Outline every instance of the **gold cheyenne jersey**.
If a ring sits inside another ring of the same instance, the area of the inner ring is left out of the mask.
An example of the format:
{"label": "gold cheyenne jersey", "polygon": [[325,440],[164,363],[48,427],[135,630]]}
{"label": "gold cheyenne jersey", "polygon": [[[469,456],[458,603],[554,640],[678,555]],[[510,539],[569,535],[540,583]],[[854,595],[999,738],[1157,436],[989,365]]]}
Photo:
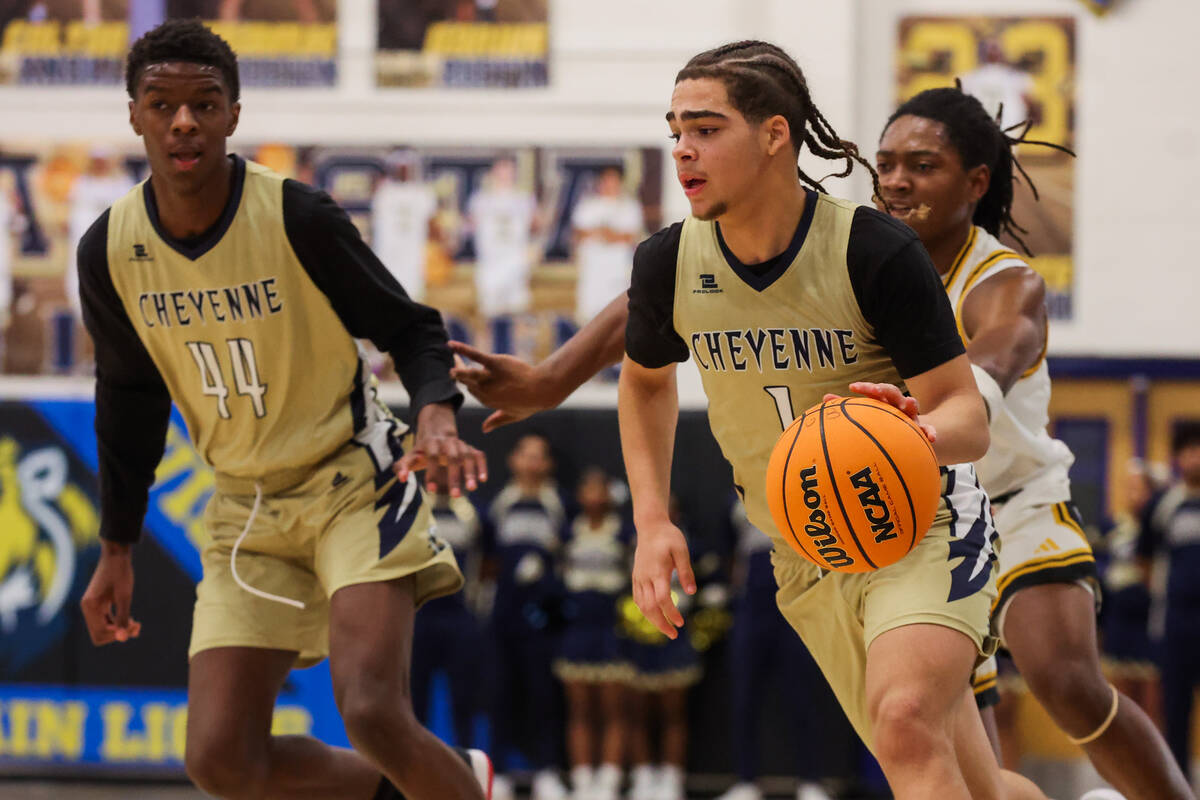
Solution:
{"label": "gold cheyenne jersey", "polygon": [[[991,409],[991,442],[988,452],[975,466],[982,485],[991,497],[997,498],[1019,490],[1029,492],[1026,500],[1048,503],[1070,500],[1068,470],[1075,459],[1068,447],[1048,434],[1051,385],[1044,351],[1038,362],[1023,374],[1005,395],[1003,403]],[[962,321],[964,303],[970,292],[990,278],[1006,270],[1029,266],[1024,259],[982,228],[975,226],[943,281],[963,339],[969,342]]]}
{"label": "gold cheyenne jersey", "polygon": [[348,217],[324,194],[251,163],[232,156],[231,193],[221,217],[209,231],[188,240],[175,240],[160,226],[152,184],[147,180],[115,203],[85,235],[78,253],[85,320],[96,343],[98,431],[104,536],[122,541],[137,538],[172,399],[177,404],[200,456],[218,471],[248,479],[316,464],[353,440],[368,449],[381,469],[392,463],[401,426],[376,400],[372,380],[354,337],[369,338],[391,355],[413,398],[413,406],[461,399],[447,373],[451,362],[439,314],[410,300],[362,242]]}
{"label": "gold cheyenne jersey", "polygon": [[793,240],[785,252],[761,265],[743,265],[725,244],[718,223],[690,217],[643,242],[635,256],[625,348],[632,359],[650,368],[695,358],[709,402],[708,417],[715,437],[733,468],[734,479],[753,525],[777,536],[763,491],[767,459],[785,426],[828,393],[849,394],[848,384],[857,381],[888,382],[902,386],[905,378],[925,372],[964,352],[942,285],[922,245],[909,228],[870,208],[810,192]]}

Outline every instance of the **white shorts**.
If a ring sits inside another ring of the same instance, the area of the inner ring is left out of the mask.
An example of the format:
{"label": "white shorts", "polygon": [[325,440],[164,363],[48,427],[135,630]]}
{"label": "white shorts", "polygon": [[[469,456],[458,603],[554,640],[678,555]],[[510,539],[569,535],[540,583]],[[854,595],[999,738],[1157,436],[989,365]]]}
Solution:
{"label": "white shorts", "polygon": [[[999,537],[998,559],[999,573],[997,592],[992,614],[994,628],[1004,646],[1004,618],[1013,597],[1023,588],[1054,583],[1075,583],[1090,591],[1098,604],[1101,597],[1094,556],[1078,511],[1071,502],[1048,503],[1024,501],[1022,495],[1029,496],[1028,489],[992,500],[992,510]],[[998,701],[996,691],[997,664],[993,656],[981,664],[974,673],[973,682],[977,702],[982,709]]]}
{"label": "white shorts", "polygon": [[1094,556],[1078,511],[1071,502],[1047,503],[1027,503],[1022,500],[1023,491],[998,503],[993,499],[993,513],[1000,540],[998,592],[994,613],[1001,637],[1003,617],[1009,603],[1016,592],[1028,586],[1052,583],[1079,583],[1099,598],[1099,587]]}

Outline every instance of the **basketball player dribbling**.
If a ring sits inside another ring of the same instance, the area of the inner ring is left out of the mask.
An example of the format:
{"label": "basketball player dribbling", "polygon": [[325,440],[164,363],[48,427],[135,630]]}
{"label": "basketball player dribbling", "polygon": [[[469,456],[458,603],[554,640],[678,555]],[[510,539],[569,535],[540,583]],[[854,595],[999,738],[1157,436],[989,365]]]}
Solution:
{"label": "basketball player dribbling", "polygon": [[[661,516],[674,419],[672,363],[696,355],[710,398],[710,420],[734,463],[751,515],[765,529],[774,530],[760,490],[767,454],[793,412],[821,399],[824,391],[862,390],[916,416],[919,405],[941,461],[956,463],[980,457],[987,446],[987,421],[940,282],[915,238],[861,208],[807,191],[796,178],[795,156],[802,140],[819,156],[852,162],[854,146],[840,141],[813,106],[796,63],[774,46],[749,41],[700,55],[678,77],[671,116],[677,168],[696,215],[642,243],[627,311],[618,297],[589,325],[538,367],[452,342],[453,349],[479,363],[453,371],[483,401],[500,408],[485,423],[489,430],[551,406],[615,356],[621,323],[628,312],[621,407],[628,472],[637,489],[645,544],[634,575],[643,611],[667,632],[681,620],[663,593],[672,565],[687,577],[685,545]],[[989,649],[988,608],[992,600],[989,512],[968,466],[946,470],[947,502],[980,523],[976,542],[958,538],[945,503],[933,530],[908,559],[868,577],[816,576],[781,548],[777,568],[782,612],[804,635],[855,726],[879,756],[897,797],[927,797],[940,790],[954,797],[1041,797],[1024,778],[998,770],[971,699],[967,680],[977,655]],[[876,586],[861,610],[846,599],[859,597],[864,582]],[[940,308],[937,314],[904,319],[915,304]],[[774,403],[773,413],[749,414],[754,401]],[[754,329],[766,316],[782,318],[774,329]],[[904,382],[915,397],[904,397],[896,384]],[[703,297],[719,301],[698,313]],[[866,376],[891,385],[856,382]],[[809,334],[823,339],[810,347]]]}
{"label": "basketball player dribbling", "polygon": [[989,414],[992,445],[976,466],[981,482],[991,499],[1000,537],[998,596],[994,612],[997,632],[1031,690],[1062,730],[1084,749],[1102,776],[1132,800],[1169,800],[1194,797],[1161,736],[1143,710],[1112,687],[1102,673],[1097,646],[1095,608],[1098,592],[1095,561],[1071,500],[1068,469],[1074,458],[1065,445],[1047,434],[1050,381],[1045,359],[1048,339],[1044,281],[1024,260],[996,238],[1004,231],[1016,236],[1012,219],[1014,144],[976,98],[952,87],[924,91],[897,108],[882,132],[876,161],[882,195],[892,214],[917,231],[943,281]]}
{"label": "basketball player dribbling", "polygon": [[[195,19],[164,22],[133,44],[126,65],[131,127],[142,138],[152,174],[95,221],[80,243],[78,260],[83,313],[97,350],[96,425],[99,455],[102,554],[80,605],[93,643],[125,642],[141,633],[130,612],[133,590],[132,545],[138,538],[174,400],[201,455],[215,470],[216,490],[204,514],[207,534],[190,645],[186,769],[198,787],[220,798],[319,797],[334,800],[483,800],[491,795],[491,766],[482,751],[451,750],[417,722],[409,698],[408,676],[414,615],[424,601],[458,590],[463,580],[450,549],[432,530],[430,510],[414,471],[430,465],[426,488],[448,487],[455,496],[486,478],[482,454],[458,439],[454,414],[462,398],[449,376],[451,359],[439,313],[412,301],[362,241],[348,217],[327,195],[225,151],[240,114],[237,60],[227,43]],[[336,701],[354,750],[336,749],[307,736],[271,736],[275,699],[293,666],[315,664],[328,654]],[[390,353],[410,395],[416,437],[379,402],[355,335]]]}
{"label": "basketball player dribbling", "polygon": [[677,405],[675,363],[695,357],[704,384],[714,436],[731,465],[751,521],[778,538],[764,495],[767,458],[794,414],[847,387],[892,404],[918,421],[944,467],[942,502],[933,526],[913,551],[894,565],[867,574],[825,573],[784,546],[774,549],[779,609],[808,645],[856,730],[876,755],[897,799],[1042,797],[1029,781],[998,769],[970,692],[969,677],[977,659],[993,652],[989,613],[995,590],[989,505],[969,465],[988,449],[987,418],[945,295],[916,234],[873,209],[830,198],[795,164],[803,142],[816,156],[845,162],[847,173],[859,156],[853,144],[842,141],[812,102],[800,69],[785,52],[764,42],[740,42],[696,55],[677,76],[667,120],[674,140],[673,159],[693,214],[643,242],[635,256],[619,400],[621,437],[638,535],[632,581],[634,598],[645,616],[672,638],[683,621],[669,591],[673,571],[686,591],[696,591],[685,538],[666,512]]}

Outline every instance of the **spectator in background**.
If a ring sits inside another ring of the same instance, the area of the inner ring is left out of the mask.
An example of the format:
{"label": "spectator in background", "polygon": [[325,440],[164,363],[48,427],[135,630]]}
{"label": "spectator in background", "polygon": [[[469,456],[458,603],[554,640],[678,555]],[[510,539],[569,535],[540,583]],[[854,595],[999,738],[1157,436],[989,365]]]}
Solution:
{"label": "spectator in background", "polygon": [[75,266],[76,252],[80,239],[97,218],[109,207],[133,188],[135,182],[122,168],[113,150],[103,145],[95,145],[89,150],[87,167],[72,183],[69,196],[68,237],[67,258],[65,272],[65,295],[78,320],[82,320],[78,283],[78,275]]}
{"label": "spectator in background", "polygon": [[[703,670],[698,653],[690,638],[691,628],[685,626],[676,639],[670,639],[646,619],[630,596],[625,596],[619,609],[620,627],[633,668],[631,680],[629,748],[632,784],[627,800],[684,800],[688,738],[687,691],[702,678]],[[701,584],[719,568],[719,559],[692,552],[692,561],[697,580]],[[677,575],[672,576],[672,593],[685,620],[690,618],[694,603],[703,591],[694,596],[681,591]],[[669,502],[671,521],[687,533],[678,499],[672,495]],[[697,540],[689,535],[687,540],[693,547]]]}
{"label": "spectator in background", "polygon": [[1105,662],[1114,686],[1141,706],[1158,725],[1162,724],[1161,696],[1149,631],[1151,597],[1135,555],[1140,534],[1140,520],[1150,500],[1162,490],[1163,482],[1156,480],[1149,465],[1140,459],[1132,459],[1129,465],[1126,484],[1127,510],[1117,515],[1104,533],[1102,543],[1105,565],[1102,575],[1104,601],[1101,611],[1100,625]]}
{"label": "spectator in background", "polygon": [[371,202],[371,226],[373,248],[383,263],[414,300],[423,302],[426,286],[426,249],[428,241],[438,233],[432,221],[438,209],[437,197],[433,187],[421,180],[419,157],[413,150],[397,149],[386,158],[386,175],[377,186]]}
{"label": "spectator in background", "polygon": [[512,157],[502,157],[495,161],[486,178],[484,187],[471,197],[468,204],[469,221],[473,231],[476,256],[475,280],[477,291],[477,304],[480,314],[489,319],[503,315],[523,313],[530,308],[530,290],[532,234],[536,223],[536,203],[533,194],[517,186],[517,164]]}
{"label": "spectator in background", "polygon": [[797,800],[831,800],[818,781],[839,767],[836,755],[851,753],[855,737],[812,657],[778,610],[775,597],[777,590],[771,558],[772,540],[749,522],[741,500],[735,497],[731,515],[736,557],[734,575],[735,594],[733,624],[730,639],[732,706],[731,740],[739,782],[717,800],[762,800],[764,794],[754,782],[759,776],[760,726],[762,711],[770,705],[768,693],[774,684],[782,691],[776,700],[785,707],[796,734],[794,751],[799,755]]}
{"label": "spectator in background", "polygon": [[1161,636],[1162,689],[1167,741],[1185,775],[1189,774],[1191,746],[1190,728],[1194,689],[1200,682],[1200,421],[1193,420],[1178,424],[1172,438],[1172,452],[1179,478],[1174,484],[1148,504],[1143,514],[1137,552],[1142,561],[1145,575],[1149,577],[1151,560],[1156,558],[1165,569],[1165,584],[1161,622],[1152,626]]}
{"label": "spectator in background", "polygon": [[496,589],[490,628],[494,645],[493,755],[497,770],[493,800],[512,800],[511,757],[520,739],[526,743],[525,754],[534,771],[532,800],[565,800],[567,793],[556,771],[562,738],[560,688],[551,671],[561,617],[562,587],[557,567],[565,524],[565,510],[552,477],[554,465],[548,440],[538,434],[527,434],[519,439],[507,459],[511,479],[490,505],[487,517],[489,541],[486,552],[494,563]]}
{"label": "spectator in background", "polygon": [[623,172],[619,166],[608,166],[599,173],[593,193],[580,201],[572,216],[578,274],[577,285],[576,318],[582,324],[593,319],[615,296],[628,289],[635,245],[643,232],[643,215],[640,203],[623,191]]}
{"label": "spectator in background", "polygon": [[586,470],[577,488],[577,499],[581,512],[568,527],[563,552],[563,577],[566,590],[567,621],[554,671],[564,683],[568,707],[567,738],[574,800],[616,800],[622,779],[622,765],[625,740],[625,685],[630,673],[616,635],[617,601],[630,583],[633,532],[614,509],[609,476],[599,467]]}
{"label": "spectator in background", "polygon": [[481,525],[478,512],[466,496],[452,497],[444,491],[435,496],[432,511],[437,534],[451,546],[466,581],[462,591],[435,599],[425,604],[416,618],[412,645],[411,690],[414,709],[421,723],[430,728],[430,705],[432,676],[437,671],[443,671],[449,683],[455,746],[472,747],[474,717],[480,709],[479,673],[484,666],[480,657],[481,627],[476,616],[481,556]]}

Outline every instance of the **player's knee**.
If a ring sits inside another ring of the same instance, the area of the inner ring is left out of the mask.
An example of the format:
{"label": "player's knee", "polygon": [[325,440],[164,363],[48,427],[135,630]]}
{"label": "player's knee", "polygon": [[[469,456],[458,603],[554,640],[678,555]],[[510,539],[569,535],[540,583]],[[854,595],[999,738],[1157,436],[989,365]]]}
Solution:
{"label": "player's knee", "polygon": [[263,796],[268,770],[265,758],[256,758],[236,744],[214,740],[204,741],[203,737],[193,736],[188,738],[185,754],[185,769],[191,781],[202,791],[222,800],[246,800]]}
{"label": "player's knee", "polygon": [[409,740],[420,726],[406,697],[396,692],[359,687],[343,692],[338,699],[341,714],[349,739],[356,749],[368,755],[382,750],[405,749],[397,745]]}
{"label": "player's knee", "polygon": [[949,745],[948,728],[944,720],[937,720],[928,712],[929,704],[922,702],[919,694],[894,689],[877,702],[872,710],[872,719],[876,753],[882,763],[909,763],[926,761]]}
{"label": "player's knee", "polygon": [[1111,689],[1101,670],[1097,654],[1078,651],[1064,651],[1052,658],[1040,659],[1033,665],[1023,668],[1022,674],[1036,698],[1053,713],[1067,708],[1075,713],[1096,706],[1106,713],[1111,702]]}

